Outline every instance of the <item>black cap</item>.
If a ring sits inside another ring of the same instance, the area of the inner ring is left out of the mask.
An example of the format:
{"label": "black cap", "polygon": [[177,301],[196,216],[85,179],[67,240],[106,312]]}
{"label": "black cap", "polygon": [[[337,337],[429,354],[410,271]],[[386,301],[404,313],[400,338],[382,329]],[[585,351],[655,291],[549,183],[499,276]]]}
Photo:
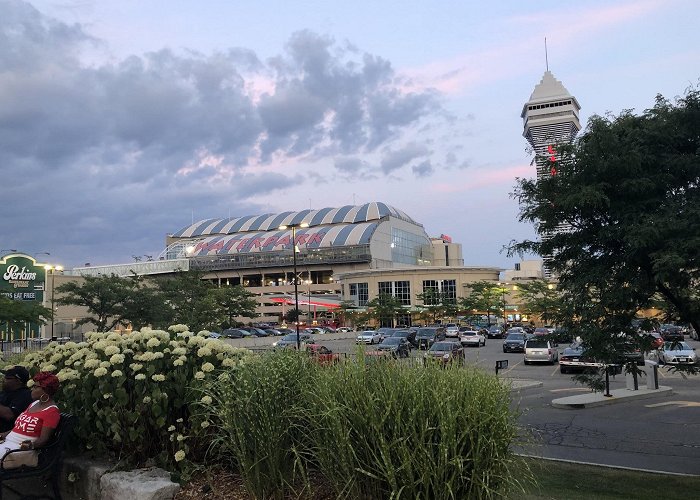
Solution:
{"label": "black cap", "polygon": [[28,370],[22,366],[17,365],[12,367],[11,367],[4,370],[0,370],[0,372],[4,374],[6,378],[15,378],[19,380],[26,385],[30,377]]}

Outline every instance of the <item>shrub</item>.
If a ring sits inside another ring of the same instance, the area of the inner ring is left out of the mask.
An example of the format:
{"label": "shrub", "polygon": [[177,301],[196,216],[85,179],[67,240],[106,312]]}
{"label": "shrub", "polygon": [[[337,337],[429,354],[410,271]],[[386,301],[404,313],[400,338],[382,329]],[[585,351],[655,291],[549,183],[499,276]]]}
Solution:
{"label": "shrub", "polygon": [[217,448],[235,464],[251,494],[257,498],[278,498],[309,495],[309,477],[320,474],[339,498],[372,498],[445,499],[502,497],[517,483],[521,462],[510,450],[516,435],[516,415],[510,408],[510,389],[494,377],[474,369],[415,366],[392,362],[366,364],[361,360],[332,367],[319,367],[297,352],[270,353],[243,365],[232,376],[232,383],[221,388],[209,409],[211,419],[221,417]]}
{"label": "shrub", "polygon": [[32,373],[41,370],[56,372],[62,384],[56,399],[61,409],[78,415],[79,422],[76,432],[81,443],[99,452],[108,452],[132,465],[141,465],[150,459],[173,470],[182,470],[193,460],[201,461],[211,440],[211,431],[192,410],[201,399],[201,388],[215,381],[221,367],[232,371],[250,352],[236,348],[216,339],[207,338],[208,332],[193,334],[183,325],[176,325],[165,331],[146,329],[128,334],[115,333],[88,333],[85,342],[70,342],[63,345],[52,343],[45,349],[28,355],[24,361]]}

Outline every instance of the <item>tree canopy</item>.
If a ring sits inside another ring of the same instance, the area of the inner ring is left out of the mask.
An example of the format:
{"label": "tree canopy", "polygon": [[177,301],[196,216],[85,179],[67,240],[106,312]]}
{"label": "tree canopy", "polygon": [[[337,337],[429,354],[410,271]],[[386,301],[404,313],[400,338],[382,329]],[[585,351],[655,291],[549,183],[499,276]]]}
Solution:
{"label": "tree canopy", "polygon": [[[558,278],[562,301],[566,311],[559,320],[575,329],[593,328],[601,333],[599,342],[608,342],[622,331],[627,338],[622,343],[635,340],[630,324],[638,310],[646,308],[659,297],[670,306],[668,312],[699,330],[700,300],[698,293],[700,264],[700,91],[693,88],[672,102],[658,95],[654,106],[639,115],[627,110],[616,116],[593,116],[586,129],[573,144],[562,144],[557,147],[556,174],[542,179],[518,179],[514,195],[520,203],[520,220],[534,223],[541,237],[539,241],[527,241],[511,244],[509,254],[531,252],[549,257],[548,264]],[[595,344],[594,335],[587,335],[588,342]],[[603,345],[598,345],[600,352],[607,352]],[[568,230],[557,231],[563,224]]]}

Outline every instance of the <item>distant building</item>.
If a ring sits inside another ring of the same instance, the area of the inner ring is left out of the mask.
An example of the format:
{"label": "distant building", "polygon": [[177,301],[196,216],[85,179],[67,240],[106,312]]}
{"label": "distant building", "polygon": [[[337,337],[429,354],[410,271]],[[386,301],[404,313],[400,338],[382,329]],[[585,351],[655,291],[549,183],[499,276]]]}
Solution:
{"label": "distant building", "polygon": [[[566,167],[559,160],[557,149],[558,144],[572,142],[581,127],[579,116],[580,106],[575,97],[571,95],[561,82],[555,79],[550,71],[545,71],[541,81],[535,87],[528,101],[524,104],[521,115],[524,129],[523,134],[534,150],[538,180],[557,174],[557,169]],[[548,256],[543,256],[545,263],[545,274],[549,276],[549,270],[547,264]],[[567,225],[562,223],[555,231],[567,231]],[[546,239],[549,235],[545,234],[541,237]]]}
{"label": "distant building", "polygon": [[545,275],[543,263],[542,259],[534,259],[530,260],[522,260],[519,262],[514,264],[514,268],[510,270],[506,270],[503,274],[503,282],[509,282],[526,281],[540,279],[544,279]]}

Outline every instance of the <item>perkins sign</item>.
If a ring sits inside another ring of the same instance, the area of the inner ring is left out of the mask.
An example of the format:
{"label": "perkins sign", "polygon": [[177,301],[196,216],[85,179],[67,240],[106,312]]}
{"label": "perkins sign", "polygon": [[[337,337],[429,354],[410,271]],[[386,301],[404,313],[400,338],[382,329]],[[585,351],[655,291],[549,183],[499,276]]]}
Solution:
{"label": "perkins sign", "polygon": [[43,266],[37,265],[35,260],[28,256],[14,254],[0,259],[0,295],[15,300],[43,300],[43,294],[45,278],[45,270]]}

